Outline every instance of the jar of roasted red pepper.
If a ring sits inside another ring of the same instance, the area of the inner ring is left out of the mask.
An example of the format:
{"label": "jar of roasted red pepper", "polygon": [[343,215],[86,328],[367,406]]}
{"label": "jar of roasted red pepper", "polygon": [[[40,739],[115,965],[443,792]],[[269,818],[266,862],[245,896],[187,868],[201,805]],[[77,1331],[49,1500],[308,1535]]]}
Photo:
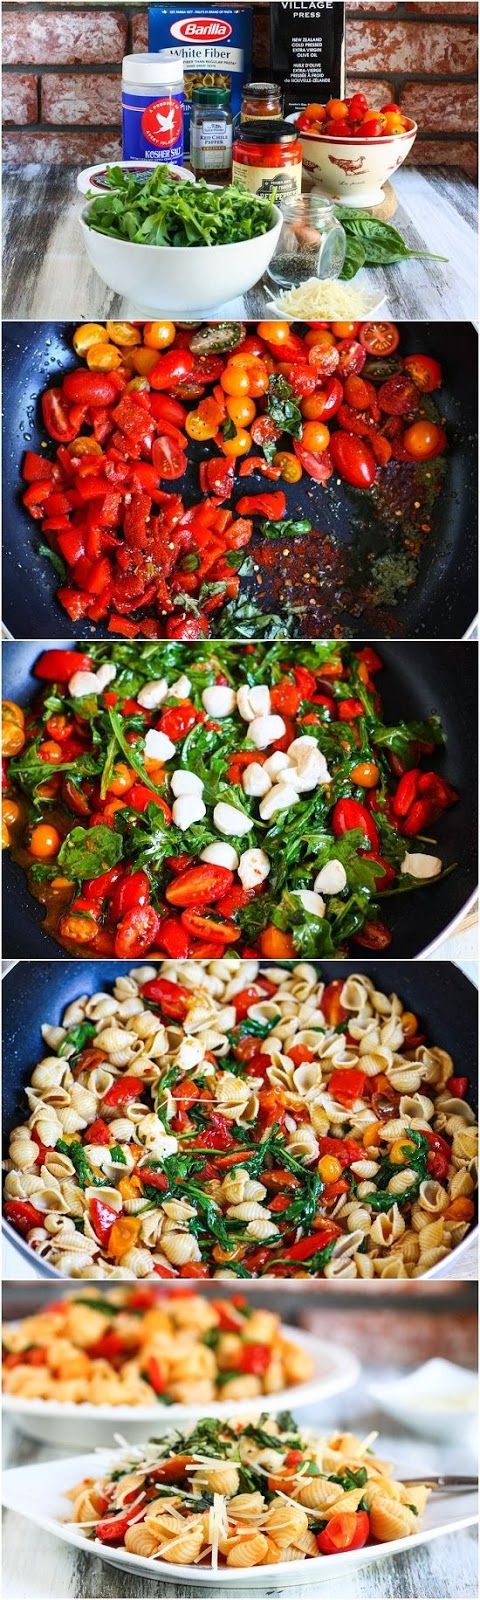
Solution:
{"label": "jar of roasted red pepper", "polygon": [[265,119],[278,121],[282,118],[283,110],[283,98],[280,86],[269,82],[264,83],[249,83],[244,86],[241,105],[240,119],[242,124]]}
{"label": "jar of roasted red pepper", "polygon": [[284,121],[266,122],[244,123],[236,132],[233,148],[232,178],[250,191],[264,197],[270,197],[274,190],[278,204],[291,200],[301,193],[302,175],[302,146],[293,125]]}

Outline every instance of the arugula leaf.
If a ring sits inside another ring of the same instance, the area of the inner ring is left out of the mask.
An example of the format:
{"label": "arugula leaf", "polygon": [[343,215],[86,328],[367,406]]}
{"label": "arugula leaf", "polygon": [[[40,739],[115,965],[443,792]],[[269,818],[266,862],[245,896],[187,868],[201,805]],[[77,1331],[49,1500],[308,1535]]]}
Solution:
{"label": "arugula leaf", "polygon": [[372,741],[376,747],[388,749],[401,756],[408,755],[409,746],[416,741],[430,743],[436,746],[442,746],[445,742],[445,736],[438,716],[432,716],[424,721],[415,721],[408,723],[400,721],[393,727],[387,727],[377,723],[372,735]]}
{"label": "arugula leaf", "polygon": [[100,824],[89,829],[79,826],[74,827],[64,840],[57,857],[57,864],[71,881],[95,878],[117,864],[123,855],[123,840],[119,834],[107,826]]}
{"label": "arugula leaf", "polygon": [[87,226],[110,237],[137,243],[167,247],[190,247],[241,242],[265,234],[273,225],[273,201],[250,193],[239,185],[211,189],[203,179],[194,185],[179,183],[159,163],[142,182],[117,165],[106,169],[110,189],[92,200],[85,211]]}
{"label": "arugula leaf", "polygon": [[79,1141],[68,1142],[64,1140],[58,1140],[55,1146],[56,1151],[69,1157],[73,1164],[77,1175],[79,1185],[83,1190],[88,1186],[105,1187],[105,1176],[96,1176],[85,1154],[84,1148]]}

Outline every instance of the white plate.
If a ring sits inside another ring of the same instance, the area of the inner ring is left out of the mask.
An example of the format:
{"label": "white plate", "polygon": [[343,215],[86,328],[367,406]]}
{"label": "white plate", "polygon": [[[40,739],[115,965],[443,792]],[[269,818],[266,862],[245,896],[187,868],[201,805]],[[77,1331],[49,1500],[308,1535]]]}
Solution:
{"label": "white plate", "polygon": [[3,1395],[3,1407],[20,1431],[38,1440],[76,1448],[97,1445],[111,1446],[115,1434],[120,1432],[130,1442],[142,1442],[151,1430],[158,1435],[172,1428],[194,1424],[204,1416],[207,1408],[208,1414],[223,1420],[253,1412],[258,1413],[274,1406],[275,1410],[300,1409],[330,1398],[356,1383],[359,1373],[359,1363],[349,1351],[341,1346],[323,1341],[293,1327],[282,1325],[282,1333],[312,1355],[315,1365],[314,1377],[307,1382],[290,1387],[272,1395],[264,1395],[232,1402],[214,1401],[200,1404],[161,1406],[117,1406],[30,1399],[15,1395]]}
{"label": "white plate", "polygon": [[[375,293],[375,288],[371,282],[371,272],[369,280],[360,272],[353,282],[353,287],[364,291],[369,298],[368,310],[363,314],[362,321],[367,321],[377,316],[380,309],[385,303],[387,298],[385,287]],[[280,287],[274,288],[273,284],[269,282],[265,285],[268,294],[271,298],[271,303],[269,307],[278,317],[291,322],[301,320],[286,312],[279,298],[282,292]]]}
{"label": "white plate", "polygon": [[422,1531],[402,1539],[331,1557],[279,1563],[273,1568],[261,1567],[234,1570],[224,1567],[217,1570],[154,1561],[91,1542],[71,1524],[67,1526],[61,1519],[69,1514],[70,1502],[65,1499],[65,1492],[85,1476],[97,1477],[108,1469],[112,1460],[112,1453],[98,1452],[68,1459],[31,1466],[7,1470],[3,1475],[3,1500],[7,1508],[25,1517],[37,1527],[93,1558],[99,1557],[120,1570],[154,1581],[169,1580],[183,1586],[218,1585],[220,1596],[226,1591],[253,1588],[270,1583],[277,1589],[299,1583],[315,1585],[332,1582],[337,1576],[405,1552],[443,1535],[459,1531],[476,1521],[475,1495],[439,1497],[428,1506]]}

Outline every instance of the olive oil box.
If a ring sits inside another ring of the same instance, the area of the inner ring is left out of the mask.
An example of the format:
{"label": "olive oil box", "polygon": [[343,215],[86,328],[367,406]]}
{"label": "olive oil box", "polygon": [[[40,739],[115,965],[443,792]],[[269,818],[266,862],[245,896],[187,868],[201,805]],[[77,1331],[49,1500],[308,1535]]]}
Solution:
{"label": "olive oil box", "polygon": [[250,6],[234,5],[215,6],[210,0],[210,4],[172,4],[150,5],[148,11],[148,46],[150,51],[168,50],[183,58],[185,87],[185,153],[190,153],[190,120],[193,88],[207,84],[230,89],[233,117],[239,113],[243,83],[250,77],[252,50],[252,14]]}

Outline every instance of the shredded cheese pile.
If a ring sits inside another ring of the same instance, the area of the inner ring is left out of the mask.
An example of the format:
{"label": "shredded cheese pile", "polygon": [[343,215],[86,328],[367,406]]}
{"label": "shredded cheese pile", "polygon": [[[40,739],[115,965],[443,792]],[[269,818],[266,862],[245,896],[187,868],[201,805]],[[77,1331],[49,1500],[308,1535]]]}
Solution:
{"label": "shredded cheese pile", "polygon": [[332,280],[321,281],[314,276],[295,288],[282,291],[276,298],[274,304],[280,314],[285,314],[295,320],[321,319],[330,320],[362,320],[378,307],[378,292],[375,297],[367,296],[360,290],[348,284]]}

